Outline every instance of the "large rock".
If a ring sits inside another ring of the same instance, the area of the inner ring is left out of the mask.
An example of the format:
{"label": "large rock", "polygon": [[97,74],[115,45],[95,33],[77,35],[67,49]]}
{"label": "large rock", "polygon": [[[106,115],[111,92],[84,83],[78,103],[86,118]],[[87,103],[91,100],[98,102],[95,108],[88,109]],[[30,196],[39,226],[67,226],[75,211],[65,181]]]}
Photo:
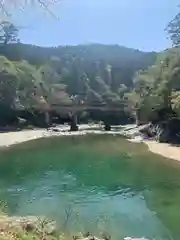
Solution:
{"label": "large rock", "polygon": [[45,218],[45,217],[26,216],[26,217],[15,216],[9,217],[11,216],[1,216],[0,219],[0,224],[1,228],[5,229],[24,230],[28,232],[33,232],[35,231],[40,233],[43,232],[50,235],[54,233],[56,230],[57,229],[56,222]]}
{"label": "large rock", "polygon": [[[76,240],[110,240],[111,238],[110,236],[102,234],[103,235],[99,238],[96,238],[98,237],[92,235],[91,233],[88,233],[83,235],[73,236],[73,239]],[[124,240],[148,240],[147,238],[141,237],[143,238],[129,237],[125,237]]]}
{"label": "large rock", "polygon": [[70,131],[78,131],[79,130],[78,126],[74,123],[71,123],[70,127]]}
{"label": "large rock", "polygon": [[170,141],[170,130],[167,123],[162,123],[154,124],[150,123],[140,130],[140,132],[144,134],[150,138],[154,138],[156,141],[161,142],[166,142]]}
{"label": "large rock", "polygon": [[110,240],[111,238],[109,235],[105,234],[101,234],[101,237],[99,238],[93,235],[92,233],[88,232],[87,233],[78,235],[77,236],[73,236],[73,239],[76,240]]}
{"label": "large rock", "polygon": [[106,131],[110,131],[111,130],[111,126],[109,124],[105,124],[104,129]]}

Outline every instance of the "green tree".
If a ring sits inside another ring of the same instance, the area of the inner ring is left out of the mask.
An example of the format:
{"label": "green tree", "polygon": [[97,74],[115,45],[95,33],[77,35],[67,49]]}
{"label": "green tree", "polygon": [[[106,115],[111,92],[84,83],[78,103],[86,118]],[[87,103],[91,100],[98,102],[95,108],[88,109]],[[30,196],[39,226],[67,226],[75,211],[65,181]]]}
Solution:
{"label": "green tree", "polygon": [[180,44],[180,12],[178,12],[172,20],[173,21],[170,21],[166,29],[167,32],[170,37],[170,39],[171,39],[174,46],[179,46]]}
{"label": "green tree", "polygon": [[15,27],[15,25],[8,21],[2,21],[0,24],[0,44],[2,45],[6,45],[10,43],[17,43],[19,41],[18,36],[18,32],[19,32],[17,27]]}
{"label": "green tree", "polygon": [[180,69],[179,65],[180,59],[180,48],[174,48],[163,52],[158,56],[157,60],[154,65],[150,67],[146,70],[137,72],[135,76],[133,81],[134,85],[134,91],[138,97],[136,102],[142,117],[147,120],[151,118],[153,114],[161,109],[165,109],[171,112],[174,110],[179,113],[180,112],[178,109],[180,105],[178,104],[179,99],[180,81],[179,83],[180,73]]}

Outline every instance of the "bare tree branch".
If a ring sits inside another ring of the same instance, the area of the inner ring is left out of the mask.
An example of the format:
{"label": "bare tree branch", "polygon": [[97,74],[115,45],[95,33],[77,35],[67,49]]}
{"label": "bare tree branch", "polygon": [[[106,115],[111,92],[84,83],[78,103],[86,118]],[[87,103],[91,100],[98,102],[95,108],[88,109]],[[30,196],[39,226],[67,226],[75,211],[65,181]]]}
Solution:
{"label": "bare tree branch", "polygon": [[59,2],[61,0],[0,0],[0,10],[6,17],[10,17],[12,16],[11,12],[10,7],[15,7],[16,9],[20,9],[20,8],[24,10],[25,7],[28,6],[39,6],[45,9],[49,14],[57,19],[58,17],[50,10],[50,6],[55,4]]}

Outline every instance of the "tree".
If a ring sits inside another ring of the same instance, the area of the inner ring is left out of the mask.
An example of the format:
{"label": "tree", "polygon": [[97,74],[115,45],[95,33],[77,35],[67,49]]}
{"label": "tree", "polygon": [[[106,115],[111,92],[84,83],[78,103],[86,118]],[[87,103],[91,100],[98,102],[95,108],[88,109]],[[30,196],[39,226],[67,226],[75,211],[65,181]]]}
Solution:
{"label": "tree", "polygon": [[[39,68],[38,71],[40,73],[41,77],[41,85],[40,83],[41,90],[43,95],[46,96],[46,100],[50,103],[58,104],[63,103],[67,103],[71,102],[69,95],[67,92],[67,85],[62,82],[62,80],[61,75],[57,73],[57,65],[53,66],[52,63],[52,61],[50,61],[49,64],[44,65]],[[50,63],[50,67],[49,65]]]}
{"label": "tree", "polygon": [[18,91],[18,97],[20,105],[26,108],[31,107],[39,102],[42,96],[43,96],[40,88],[40,82],[42,81],[42,77],[39,73],[34,66],[30,65],[27,61],[22,61],[20,62],[15,62],[14,65],[15,65],[18,77],[18,87],[17,85]]}
{"label": "tree", "polygon": [[136,94],[136,98],[137,106],[139,110],[138,112],[140,118],[147,121],[152,118],[154,114],[163,109],[166,112],[173,113],[174,111],[179,114],[180,112],[180,106],[179,101],[180,97],[180,81],[179,83],[180,75],[180,69],[179,65],[180,59],[180,48],[172,48],[174,49],[167,50],[159,54],[155,64],[144,71],[138,71],[135,76],[133,80],[134,86],[134,90]]}
{"label": "tree", "polygon": [[6,0],[7,1],[1,1],[0,4],[0,9],[3,14],[7,17],[13,16],[12,15],[11,7],[21,10],[25,10],[23,9],[28,5],[39,6],[43,8],[52,16],[57,18],[57,17],[50,9],[50,5],[55,3],[59,1],[60,0],[15,0],[10,1]]}
{"label": "tree", "polygon": [[177,13],[175,17],[174,17],[172,21],[170,21],[166,29],[167,33],[169,34],[170,38],[171,39],[174,46],[179,46],[180,44],[180,12],[178,13]]}
{"label": "tree", "polygon": [[18,38],[18,28],[14,26],[11,22],[7,21],[2,21],[0,24],[0,44],[5,46],[10,43],[17,43],[19,41]]}
{"label": "tree", "polygon": [[6,108],[12,108],[14,105],[14,101],[15,103],[17,89],[18,83],[18,78],[16,69],[14,64],[4,57],[2,55],[0,58],[0,105]]}
{"label": "tree", "polygon": [[[47,48],[23,44],[7,44],[5,49],[4,44],[0,49],[0,54],[6,56],[7,58],[2,65],[2,78],[0,92],[2,102],[14,109],[25,109],[34,113],[34,107],[40,112],[43,112],[53,104],[64,104],[73,102],[73,95],[79,101],[87,103],[109,103],[118,104],[133,90],[132,77],[136,70],[147,67],[150,63],[153,64],[153,60],[156,54],[147,54],[140,51],[136,51],[118,46],[93,45],[68,46]],[[8,69],[8,75],[3,72],[3,68]],[[147,85],[150,84],[149,78],[151,77],[147,76]],[[144,79],[146,72],[144,71],[142,78]],[[11,69],[10,65],[14,66]],[[11,81],[13,76],[14,81]],[[18,55],[16,53],[18,48]],[[6,49],[6,51],[1,50]]]}
{"label": "tree", "polygon": [[122,99],[123,99],[124,96],[126,92],[130,91],[129,90],[125,84],[120,84],[119,88],[118,89],[118,94],[121,100]]}

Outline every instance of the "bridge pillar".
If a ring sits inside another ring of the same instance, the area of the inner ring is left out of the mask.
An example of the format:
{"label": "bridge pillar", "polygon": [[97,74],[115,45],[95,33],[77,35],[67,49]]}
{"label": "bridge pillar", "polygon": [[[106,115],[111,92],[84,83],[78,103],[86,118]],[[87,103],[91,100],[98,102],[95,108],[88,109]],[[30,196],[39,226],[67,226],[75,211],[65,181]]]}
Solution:
{"label": "bridge pillar", "polygon": [[48,126],[52,125],[51,124],[51,118],[49,112],[45,112],[44,114],[45,118],[45,124]]}
{"label": "bridge pillar", "polygon": [[77,114],[73,114],[75,115],[72,115],[70,126],[70,131],[78,131],[77,118]]}
{"label": "bridge pillar", "polygon": [[104,127],[105,132],[106,131],[110,131],[111,129],[111,128],[110,124],[104,123],[105,124]]}

